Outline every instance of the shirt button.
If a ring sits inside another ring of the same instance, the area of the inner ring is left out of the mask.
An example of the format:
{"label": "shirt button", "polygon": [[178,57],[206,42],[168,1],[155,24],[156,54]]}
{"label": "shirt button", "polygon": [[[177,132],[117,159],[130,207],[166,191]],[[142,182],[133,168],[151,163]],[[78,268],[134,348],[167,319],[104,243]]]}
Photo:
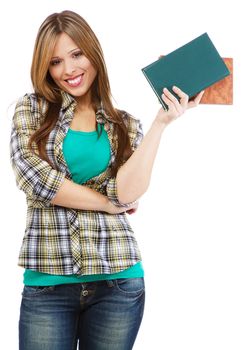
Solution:
{"label": "shirt button", "polygon": [[87,296],[88,295],[88,291],[86,290],[85,289],[82,293],[83,296]]}

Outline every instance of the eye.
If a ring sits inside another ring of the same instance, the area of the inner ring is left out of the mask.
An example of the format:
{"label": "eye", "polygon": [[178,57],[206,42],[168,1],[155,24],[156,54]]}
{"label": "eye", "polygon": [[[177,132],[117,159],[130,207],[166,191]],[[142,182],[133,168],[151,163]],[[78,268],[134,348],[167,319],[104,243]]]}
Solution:
{"label": "eye", "polygon": [[83,52],[82,51],[78,51],[74,53],[73,52],[73,57],[76,58],[77,58],[83,55]]}
{"label": "eye", "polygon": [[49,63],[53,66],[58,65],[61,61],[58,59],[54,59],[56,60],[53,60]]}

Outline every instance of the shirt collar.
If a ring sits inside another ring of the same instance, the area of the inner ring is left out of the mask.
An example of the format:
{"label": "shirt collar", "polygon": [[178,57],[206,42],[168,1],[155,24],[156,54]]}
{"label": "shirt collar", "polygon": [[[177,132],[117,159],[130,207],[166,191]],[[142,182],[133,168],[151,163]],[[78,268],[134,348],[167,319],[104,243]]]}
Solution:
{"label": "shirt collar", "polygon": [[76,101],[73,96],[66,92],[62,90],[61,89],[62,103],[62,109],[67,109],[73,102],[77,102]]}
{"label": "shirt collar", "polygon": [[101,122],[101,119],[104,119],[110,122],[113,122],[114,121],[112,117],[108,115],[103,107],[102,101],[100,106],[97,110],[96,114],[96,118],[98,122]]}

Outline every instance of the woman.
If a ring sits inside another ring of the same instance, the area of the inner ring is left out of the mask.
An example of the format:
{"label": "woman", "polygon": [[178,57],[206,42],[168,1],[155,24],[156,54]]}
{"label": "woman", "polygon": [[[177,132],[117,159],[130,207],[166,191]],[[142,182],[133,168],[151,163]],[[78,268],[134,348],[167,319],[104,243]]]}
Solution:
{"label": "woman", "polygon": [[159,110],[148,132],[144,138],[140,121],[124,111],[115,109],[111,101],[111,93],[107,72],[101,47],[95,35],[85,20],[74,12],[65,11],[48,16],[39,29],[34,49],[31,73],[34,93],[24,95],[17,103],[12,123],[11,140],[11,160],[18,187],[25,192],[27,199],[27,222],[18,264],[25,268],[19,327],[19,350],[68,350],[77,348],[95,350],[105,349],[112,350],[132,349],[142,320],[145,296],[144,273],[139,249],[126,215],[137,211],[138,200],[146,191],[149,185],[153,165],[162,133],[167,125],[182,114],[187,108],[198,105],[202,92],[190,103],[187,95],[179,89],[175,88],[181,103],[165,88],[162,97],[169,107],[168,111]]}

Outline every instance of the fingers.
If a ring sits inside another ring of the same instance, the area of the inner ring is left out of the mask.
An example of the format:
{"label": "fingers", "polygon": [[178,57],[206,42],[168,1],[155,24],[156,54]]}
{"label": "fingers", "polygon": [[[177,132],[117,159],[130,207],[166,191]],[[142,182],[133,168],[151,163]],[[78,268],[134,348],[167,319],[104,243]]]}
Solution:
{"label": "fingers", "polygon": [[163,89],[164,94],[162,95],[163,99],[170,109],[174,109],[177,113],[179,117],[187,108],[188,102],[188,95],[183,92],[182,90],[177,87],[176,88],[174,85],[173,90],[179,97],[180,99],[180,103],[178,100],[170,91],[166,88]]}
{"label": "fingers", "polygon": [[190,97],[179,88],[175,86],[173,86],[173,90],[180,98],[180,104],[183,106],[187,106],[189,98]]}
{"label": "fingers", "polygon": [[175,104],[179,103],[178,99],[166,88],[164,88],[163,91],[164,94],[169,101],[170,99],[170,102],[173,102]]}
{"label": "fingers", "polygon": [[205,91],[206,90],[202,90],[201,92],[197,94],[195,98],[191,101],[190,101],[188,106],[189,108],[196,107],[200,102],[203,95]]}
{"label": "fingers", "polygon": [[178,111],[176,107],[177,103],[179,104],[179,103],[175,97],[176,96],[172,95],[168,89],[164,88],[163,91],[162,97],[163,101],[167,104],[168,108],[173,111],[178,113]]}
{"label": "fingers", "polygon": [[[204,93],[204,91],[202,91],[197,95],[194,97],[193,101],[189,101],[189,96],[179,88],[175,86],[171,89],[173,89],[173,93],[172,93],[166,88],[163,89],[162,100],[167,104],[168,108],[166,112],[166,114],[164,122],[169,123],[173,120],[181,116],[187,109],[198,105]],[[178,97],[179,95],[179,101],[178,98],[174,95],[175,93]],[[160,117],[162,116],[159,113]]]}

